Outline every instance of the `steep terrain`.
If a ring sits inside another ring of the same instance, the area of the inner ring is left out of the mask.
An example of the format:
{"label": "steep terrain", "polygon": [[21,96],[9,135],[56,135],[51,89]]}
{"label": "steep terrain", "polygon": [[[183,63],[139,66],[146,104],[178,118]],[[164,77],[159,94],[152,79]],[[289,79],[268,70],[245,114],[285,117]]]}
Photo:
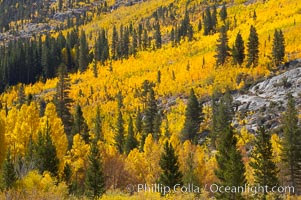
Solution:
{"label": "steep terrain", "polygon": [[[0,163],[4,162],[6,167],[0,168],[0,190],[7,191],[0,194],[0,198],[55,199],[92,196],[91,179],[97,177],[105,177],[99,185],[101,192],[106,191],[103,199],[195,199],[194,194],[179,194],[162,197],[159,193],[137,193],[136,185],[141,183],[156,184],[163,172],[160,159],[166,149],[165,142],[170,142],[178,156],[178,168],[183,174],[183,182],[205,186],[219,181],[215,170],[221,167],[216,155],[221,152],[219,145],[224,142],[238,155],[242,157],[239,161],[246,169],[245,178],[247,183],[254,184],[256,175],[249,164],[252,160],[250,152],[256,141],[258,126],[263,125],[273,134],[271,152],[274,164],[282,170],[277,176],[283,183],[286,178],[281,157],[284,133],[281,119],[287,108],[287,94],[291,93],[295,97],[297,113],[300,114],[301,96],[301,5],[298,0],[253,0],[215,1],[199,0],[91,1],[50,1],[49,8],[43,7],[33,16],[27,16],[22,22],[19,4],[7,4],[19,17],[10,19],[9,23],[0,13],[1,24],[5,22],[0,38],[0,93]],[[231,131],[233,137],[228,141],[224,138],[227,130],[222,129],[224,134],[212,135],[222,127],[216,127],[214,123],[227,123],[228,116],[222,116],[222,111],[232,111],[227,107],[218,114],[211,104],[213,94],[221,96],[229,90],[232,95],[235,113]],[[258,36],[258,64],[248,65],[251,28],[256,28]],[[283,33],[285,47],[284,54],[279,62],[275,65],[275,33],[279,30]],[[238,33],[242,36],[245,56],[242,63],[235,64],[233,51]],[[217,63],[218,46],[222,41],[227,42],[225,63]],[[206,189],[201,192],[201,199],[220,198]],[[217,21],[206,34],[209,16],[215,16]],[[227,9],[226,18],[222,19],[221,9]],[[227,38],[221,38],[224,26]],[[208,136],[199,144],[197,138]],[[12,185],[7,184],[8,177],[12,177]],[[252,194],[246,194],[246,199],[253,198]],[[188,140],[184,134],[191,131]],[[186,131],[189,125],[195,127]],[[223,139],[220,143],[214,140]],[[281,194],[285,199],[287,194]],[[25,10],[30,7],[24,5]]]}

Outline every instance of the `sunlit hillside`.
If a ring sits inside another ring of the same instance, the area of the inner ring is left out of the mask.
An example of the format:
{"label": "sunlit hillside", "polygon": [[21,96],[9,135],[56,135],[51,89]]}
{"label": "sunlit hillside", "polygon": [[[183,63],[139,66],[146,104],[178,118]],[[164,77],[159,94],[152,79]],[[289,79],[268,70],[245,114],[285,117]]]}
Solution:
{"label": "sunlit hillside", "polygon": [[[199,22],[203,23],[203,16],[207,6],[213,6],[213,2],[190,0],[148,0],[129,6],[123,6],[97,16],[92,11],[87,14],[93,17],[91,21],[76,28],[85,31],[91,55],[95,52],[95,41],[101,30],[105,28],[110,47],[112,45],[113,25],[119,30],[120,26],[132,26],[137,28],[140,23],[153,27],[155,23],[154,13],[160,8],[165,7],[175,14],[173,20],[169,16],[164,19],[159,17],[162,39],[162,48],[155,48],[155,31],[151,27],[149,32],[150,46],[145,49],[139,49],[135,55],[120,59],[108,59],[103,63],[93,60],[88,66],[87,70],[68,74],[70,78],[69,98],[72,100],[68,108],[73,118],[77,114],[76,105],[81,107],[90,139],[97,138],[96,123],[97,115],[101,122],[100,128],[103,139],[98,142],[105,182],[106,192],[101,199],[197,199],[193,194],[172,194],[162,197],[159,193],[135,192],[130,196],[127,186],[143,183],[152,184],[157,183],[162,172],[160,165],[160,155],[164,150],[164,144],[167,140],[172,144],[179,159],[179,168],[187,179],[189,169],[201,187],[217,182],[214,170],[218,166],[215,155],[217,151],[206,140],[202,145],[189,141],[182,141],[181,136],[184,127],[187,104],[192,89],[200,102],[208,101],[215,92],[225,93],[226,89],[243,91],[255,82],[280,73],[285,70],[273,64],[272,54],[274,30],[282,30],[285,40],[285,54],[283,64],[301,57],[301,5],[299,0],[231,1],[226,1],[227,17],[224,23],[219,14],[223,3],[217,5],[217,27],[218,31],[225,23],[228,27],[228,44],[231,49],[234,44],[236,36],[240,33],[244,41],[246,51],[251,24],[256,28],[259,40],[259,61],[257,67],[248,67],[246,61],[241,66],[233,64],[232,57],[228,56],[225,65],[216,65],[216,50],[220,31],[209,35],[204,35],[204,26],[200,29]],[[27,85],[21,84],[10,86],[0,95],[0,163],[6,159],[5,152],[9,151],[16,166],[18,178],[15,184],[0,195],[0,199],[7,199],[7,195],[11,195],[15,199],[75,199],[89,194],[85,190],[85,174],[89,167],[91,143],[86,143],[80,132],[74,132],[73,145],[69,148],[63,120],[59,117],[56,105],[59,78],[57,77]],[[26,160],[29,153],[30,144],[40,142],[40,134],[49,129],[58,160],[58,173],[54,175],[46,171],[42,172],[28,164]],[[161,116],[158,128],[158,136],[138,131],[137,116],[142,114],[140,123],[144,122],[149,104],[150,88],[154,89],[157,111]],[[246,148],[254,143],[254,135],[242,128],[237,146],[242,155],[246,171],[246,179],[251,185],[255,180]],[[187,9],[193,31],[193,40],[183,37],[176,45],[171,39],[171,31],[177,24],[179,27]],[[130,119],[133,119],[134,136],[138,143],[130,152],[119,152],[116,137],[122,124],[125,141],[130,131]],[[207,103],[203,108],[203,119],[199,127],[198,134],[211,129],[212,109]],[[274,134],[272,138],[273,153],[277,166],[281,164],[281,147],[279,135]],[[206,199],[215,195],[205,189],[200,192],[199,199]],[[70,171],[70,178],[65,180],[67,163]],[[187,164],[187,159],[192,159],[193,170]],[[69,28],[62,31],[65,36],[73,29]],[[251,198],[248,193],[243,195],[247,199]],[[58,37],[59,33],[53,33],[52,37]],[[240,124],[245,124],[243,116]],[[269,194],[271,199],[275,198],[273,194]],[[72,197],[67,193],[73,191]]]}

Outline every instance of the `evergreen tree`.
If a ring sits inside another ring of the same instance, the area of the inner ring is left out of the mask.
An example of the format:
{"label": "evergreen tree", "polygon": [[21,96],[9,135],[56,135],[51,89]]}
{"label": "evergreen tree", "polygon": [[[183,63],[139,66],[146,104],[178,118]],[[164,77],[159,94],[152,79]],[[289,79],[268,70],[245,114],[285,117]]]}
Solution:
{"label": "evergreen tree", "polygon": [[133,30],[132,41],[132,52],[131,53],[135,56],[137,52],[138,44],[137,34],[136,29]]}
{"label": "evergreen tree", "polygon": [[160,174],[159,183],[165,185],[163,186],[168,186],[171,188],[172,188],[177,184],[183,185],[182,184],[182,178],[183,176],[179,168],[178,157],[175,153],[175,151],[172,145],[167,141],[166,141],[164,145],[164,151],[161,155],[159,164],[163,172]]}
{"label": "evergreen tree", "polygon": [[57,157],[56,148],[52,141],[50,129],[50,124],[49,126],[48,121],[47,119],[46,125],[43,131],[44,132],[39,132],[38,136],[38,140],[36,144],[35,143],[35,148],[37,164],[37,169],[38,167],[40,173],[43,174],[44,171],[48,171],[54,176],[58,175],[58,172],[59,160]]}
{"label": "evergreen tree", "polygon": [[125,144],[125,150],[126,154],[129,154],[131,150],[137,147],[138,146],[138,142],[136,138],[135,139],[134,130],[132,117],[130,117],[128,127],[128,133]]}
{"label": "evergreen tree", "polygon": [[230,126],[234,115],[233,105],[232,104],[233,100],[231,95],[229,91],[225,91],[227,92],[220,98],[219,102],[216,101],[218,94],[214,92],[212,99],[212,113],[213,111],[212,120],[212,125],[211,140],[213,147],[216,147],[216,143],[218,143],[217,139],[222,137],[220,136],[223,135],[226,130],[226,128]]}
{"label": "evergreen tree", "polygon": [[158,112],[156,99],[155,98],[155,94],[153,89],[151,88],[150,87],[148,95],[147,100],[145,111],[145,115],[143,123],[143,130],[145,134],[149,134],[149,133],[153,134],[154,126],[154,121],[156,116]]}
{"label": "evergreen tree", "polygon": [[123,117],[121,112],[119,108],[118,114],[116,130],[115,140],[115,144],[119,152],[119,153],[123,153],[124,151],[124,124],[123,126],[124,122]]}
{"label": "evergreen tree", "polygon": [[221,9],[219,15],[220,13],[221,20],[225,22],[225,21],[227,17],[227,10],[226,5],[224,2],[223,5]]}
{"label": "evergreen tree", "polygon": [[197,98],[195,94],[193,89],[191,89],[189,98],[188,99],[187,107],[185,113],[185,119],[184,126],[182,132],[182,138],[181,136],[182,141],[189,140],[194,141],[196,138],[199,131],[201,119],[201,108]]}
{"label": "evergreen tree", "polygon": [[272,51],[272,55],[273,61],[275,66],[277,66],[283,62],[285,54],[285,43],[283,34],[281,30],[275,30],[274,35]]}
{"label": "evergreen tree", "polygon": [[[220,186],[225,186],[237,187],[246,185],[245,172],[245,167],[242,160],[242,157],[239,151],[236,147],[237,143],[237,139],[234,135],[234,129],[230,126],[224,127],[224,131],[221,136],[220,141],[217,147],[218,152],[216,155],[217,165],[217,169],[215,170],[215,174],[219,181]],[[243,199],[240,193],[232,192],[230,193],[219,193],[218,199]]]}
{"label": "evergreen tree", "polygon": [[56,89],[57,89],[54,101],[58,115],[61,118],[64,125],[64,129],[66,134],[67,134],[68,144],[69,150],[72,146],[72,144],[73,136],[71,135],[72,125],[72,117],[70,111],[69,111],[72,101],[69,96],[70,90],[70,79],[66,71],[66,67],[64,66],[60,66],[59,71],[57,87]]}
{"label": "evergreen tree", "polygon": [[86,144],[90,143],[89,142],[89,132],[88,125],[87,125],[83,116],[83,111],[82,113],[81,106],[78,104],[77,104],[75,109],[75,113],[73,122],[72,133],[73,136],[78,133],[79,134],[81,135]]}
{"label": "evergreen tree", "polygon": [[118,42],[119,44],[118,38],[118,34],[115,24],[113,28],[112,38],[112,42],[111,45],[112,43],[111,51],[112,55],[112,59],[116,60],[117,59],[118,51]]}
{"label": "evergreen tree", "polygon": [[212,27],[212,20],[211,16],[210,7],[207,7],[205,11],[204,20],[203,18],[204,28],[204,35],[209,35],[211,33]]}
{"label": "evergreen tree", "polygon": [[102,131],[102,122],[100,113],[100,109],[99,106],[97,106],[96,111],[96,115],[94,119],[94,130],[95,138],[97,138],[97,140],[104,141],[104,137]]}
{"label": "evergreen tree", "polygon": [[105,182],[101,160],[101,157],[99,149],[97,144],[97,140],[93,139],[91,143],[91,147],[89,157],[88,155],[88,160],[89,164],[86,175],[85,187],[87,194],[95,199],[97,199],[103,195],[105,191]]}
{"label": "evergreen tree", "polygon": [[156,48],[159,49],[162,47],[162,43],[161,34],[160,25],[158,21],[155,27],[155,36],[156,44]]}
{"label": "evergreen tree", "polygon": [[6,159],[5,159],[2,167],[2,171],[3,181],[4,185],[7,190],[12,188],[14,184],[17,180],[17,173],[16,175],[14,164],[12,159],[11,157],[10,150],[9,148],[6,154]]}
{"label": "evergreen tree", "polygon": [[[277,176],[278,170],[276,165],[273,160],[273,153],[271,141],[270,142],[271,137],[270,133],[263,127],[259,127],[258,131],[257,132],[257,136],[255,139],[255,143],[251,156],[254,159],[250,161],[250,165],[253,169],[254,171],[255,183],[260,185],[263,186],[268,186],[270,189],[274,186],[278,186],[279,184]],[[264,191],[263,198],[261,199],[266,199],[267,191]]]}
{"label": "evergreen tree", "polygon": [[213,8],[211,16],[211,29],[212,33],[216,33],[217,31],[217,22],[218,24],[217,17],[217,9],[215,5],[213,5]]}
{"label": "evergreen tree", "polygon": [[218,44],[217,45],[216,52],[217,54],[215,55],[216,61],[216,65],[224,65],[228,56],[230,56],[230,54],[229,52],[230,48],[228,46],[228,40],[227,31],[225,26],[222,26],[220,30],[220,35],[218,41],[217,39]]}
{"label": "evergreen tree", "polygon": [[287,167],[287,181],[289,185],[293,186],[295,190],[295,194],[299,194],[297,193],[301,191],[300,185],[301,187],[301,132],[298,126],[298,112],[295,106],[295,101],[292,95],[288,94],[288,100],[286,112],[284,114],[282,119],[283,133],[283,137],[284,135],[282,146],[283,146],[282,153],[282,158],[284,163]]}
{"label": "evergreen tree", "polygon": [[137,112],[135,125],[136,127],[136,132],[141,133],[142,131],[142,114],[140,110],[140,107],[138,107],[138,111]]}
{"label": "evergreen tree", "polygon": [[248,37],[247,49],[248,47],[247,60],[247,66],[251,66],[256,67],[258,65],[259,53],[259,46],[258,35],[254,26],[252,25],[251,24],[249,39]]}
{"label": "evergreen tree", "polygon": [[245,57],[245,54],[244,50],[245,52],[244,42],[240,33],[238,33],[236,37],[235,44],[233,46],[232,51],[232,55],[234,64],[237,64],[242,65],[243,62]]}
{"label": "evergreen tree", "polygon": [[89,55],[89,51],[87,42],[86,37],[84,30],[82,30],[80,35],[79,58],[78,57],[79,68],[81,72],[85,71],[88,65],[89,61],[88,59]]}

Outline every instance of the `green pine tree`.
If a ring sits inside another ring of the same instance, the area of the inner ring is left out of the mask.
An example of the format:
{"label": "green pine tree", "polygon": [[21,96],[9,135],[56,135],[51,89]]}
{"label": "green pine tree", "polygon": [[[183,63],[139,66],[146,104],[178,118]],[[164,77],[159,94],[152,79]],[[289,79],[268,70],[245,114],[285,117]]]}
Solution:
{"label": "green pine tree", "polygon": [[274,35],[272,51],[272,56],[274,64],[276,67],[283,62],[285,54],[285,43],[283,34],[281,30],[275,30]]}
{"label": "green pine tree", "polygon": [[58,115],[61,118],[64,125],[64,129],[66,134],[67,134],[68,144],[69,150],[72,146],[73,135],[71,134],[72,126],[72,116],[69,110],[73,101],[71,100],[69,96],[70,90],[70,79],[66,70],[66,67],[63,65],[59,67],[59,72],[58,81],[56,89],[57,89],[54,101]]}
{"label": "green pine tree", "polygon": [[133,123],[132,117],[130,117],[128,127],[128,133],[125,143],[125,150],[126,154],[129,154],[131,150],[137,147],[138,146],[138,142],[136,138],[135,137]]}
{"label": "green pine tree", "polygon": [[159,164],[162,170],[162,173],[160,174],[159,183],[169,187],[172,188],[177,184],[183,185],[182,178],[183,176],[179,168],[178,156],[175,153],[175,151],[173,147],[170,143],[166,141],[164,145],[164,151],[161,155],[160,161]]}
{"label": "green pine tree", "polygon": [[287,181],[289,185],[293,186],[295,189],[295,194],[301,191],[301,157],[301,132],[298,125],[299,122],[298,117],[298,112],[295,105],[295,101],[292,95],[288,94],[287,100],[288,98],[287,108],[282,118],[283,134],[283,140],[282,147],[283,145],[282,154],[282,159],[286,167]]}
{"label": "green pine tree", "polygon": [[94,119],[94,131],[95,137],[98,139],[96,140],[104,141],[104,137],[102,131],[102,122],[101,117],[100,110],[99,106],[97,106],[96,111],[96,115]]}
{"label": "green pine tree", "polygon": [[161,35],[160,25],[158,21],[155,27],[155,38],[156,42],[155,42],[157,50],[158,48],[159,50],[162,46],[162,42]]}
{"label": "green pine tree", "polygon": [[259,42],[258,35],[254,26],[252,25],[251,25],[249,38],[248,39],[247,47],[248,51],[247,56],[247,66],[251,66],[256,67],[258,65],[259,53]]}
{"label": "green pine tree", "polygon": [[[245,175],[245,167],[240,153],[236,146],[238,141],[234,135],[233,127],[229,126],[224,128],[224,132],[221,136],[220,141],[217,147],[218,152],[216,155],[217,165],[217,169],[215,170],[215,174],[219,181],[218,184],[221,186],[236,186],[234,187],[244,186],[246,182]],[[218,199],[232,200],[243,199],[241,193],[235,193],[230,192],[230,193],[218,193]]]}
{"label": "green pine tree", "polygon": [[87,67],[89,62],[88,58],[89,52],[88,46],[85,33],[84,30],[82,30],[80,35],[80,39],[79,54],[78,62],[79,64],[79,68],[81,72],[85,71]]}
{"label": "green pine tree", "polygon": [[236,64],[242,65],[243,62],[245,57],[245,51],[244,42],[240,33],[238,33],[236,37],[235,44],[233,46],[232,51],[233,63]]}
{"label": "green pine tree", "polygon": [[123,153],[124,151],[124,122],[122,114],[120,110],[120,108],[118,112],[118,113],[116,129],[115,140],[115,144],[119,152],[119,153]]}
{"label": "green pine tree", "polygon": [[[255,144],[250,157],[254,159],[250,161],[250,166],[254,169],[255,184],[258,184],[262,186],[269,186],[267,187],[271,188],[274,186],[278,186],[279,184],[278,180],[277,175],[279,171],[276,165],[273,160],[273,154],[272,145],[270,140],[271,138],[271,134],[263,127],[259,127],[259,128],[257,132],[257,136],[255,139]],[[262,198],[262,199],[266,200],[267,191],[264,191]]]}
{"label": "green pine tree", "polygon": [[155,94],[153,89],[151,88],[150,88],[148,93],[146,105],[145,112],[144,110],[145,116],[143,122],[143,131],[145,134],[149,134],[149,133],[153,134],[154,126],[154,121],[157,114],[158,113],[157,102],[155,98]]}
{"label": "green pine tree", "polygon": [[203,22],[204,24],[204,35],[209,35],[211,33],[212,27],[212,20],[211,16],[210,7],[207,7],[205,11]]}
{"label": "green pine tree", "polygon": [[84,140],[87,145],[89,142],[89,131],[88,126],[83,116],[83,113],[80,105],[78,104],[77,104],[75,109],[75,113],[73,122],[72,133],[73,137],[76,134],[80,134]]}
{"label": "green pine tree", "polygon": [[222,26],[220,30],[220,35],[218,41],[217,39],[218,44],[217,45],[215,59],[216,57],[216,65],[224,65],[226,63],[227,57],[231,56],[230,55],[229,51],[230,49],[228,45],[228,40],[227,31],[225,26]]}
{"label": "green pine tree", "polygon": [[88,155],[88,159],[89,165],[86,174],[85,188],[87,195],[92,197],[93,199],[97,199],[103,195],[105,191],[105,182],[101,160],[101,157],[99,149],[97,144],[97,140],[93,139],[91,143],[91,147],[89,157]]}
{"label": "green pine tree", "polygon": [[14,184],[17,180],[17,174],[16,174],[14,165],[13,161],[11,157],[10,149],[9,148],[6,154],[6,159],[4,161],[2,168],[2,176],[4,185],[7,190],[12,188]]}
{"label": "green pine tree", "polygon": [[223,5],[221,9],[219,15],[220,13],[220,16],[221,20],[225,22],[225,21],[227,17],[227,10],[226,5],[224,2]]}
{"label": "green pine tree", "polygon": [[185,113],[185,119],[184,126],[181,132],[182,134],[181,140],[183,141],[188,140],[194,141],[197,139],[197,135],[199,131],[201,120],[201,112],[202,110],[197,98],[195,94],[193,89],[191,89],[190,92],[190,96],[189,96],[187,105]]}

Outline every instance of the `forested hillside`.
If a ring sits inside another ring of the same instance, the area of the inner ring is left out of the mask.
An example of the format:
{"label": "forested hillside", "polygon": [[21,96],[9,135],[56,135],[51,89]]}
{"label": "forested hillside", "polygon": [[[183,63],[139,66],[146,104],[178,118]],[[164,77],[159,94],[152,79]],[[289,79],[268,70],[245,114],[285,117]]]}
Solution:
{"label": "forested hillside", "polygon": [[[197,0],[95,1],[91,0],[23,1],[0,1],[0,192],[0,199],[209,199],[297,199],[301,192],[301,170],[300,87],[299,74],[301,51],[301,5],[298,0],[243,0],[221,1]],[[232,191],[247,185],[268,187],[268,191],[248,191],[238,192]],[[230,187],[230,192],[214,191],[219,186],[223,188]],[[163,188],[173,189],[167,192]],[[279,190],[272,191],[273,186]]]}

